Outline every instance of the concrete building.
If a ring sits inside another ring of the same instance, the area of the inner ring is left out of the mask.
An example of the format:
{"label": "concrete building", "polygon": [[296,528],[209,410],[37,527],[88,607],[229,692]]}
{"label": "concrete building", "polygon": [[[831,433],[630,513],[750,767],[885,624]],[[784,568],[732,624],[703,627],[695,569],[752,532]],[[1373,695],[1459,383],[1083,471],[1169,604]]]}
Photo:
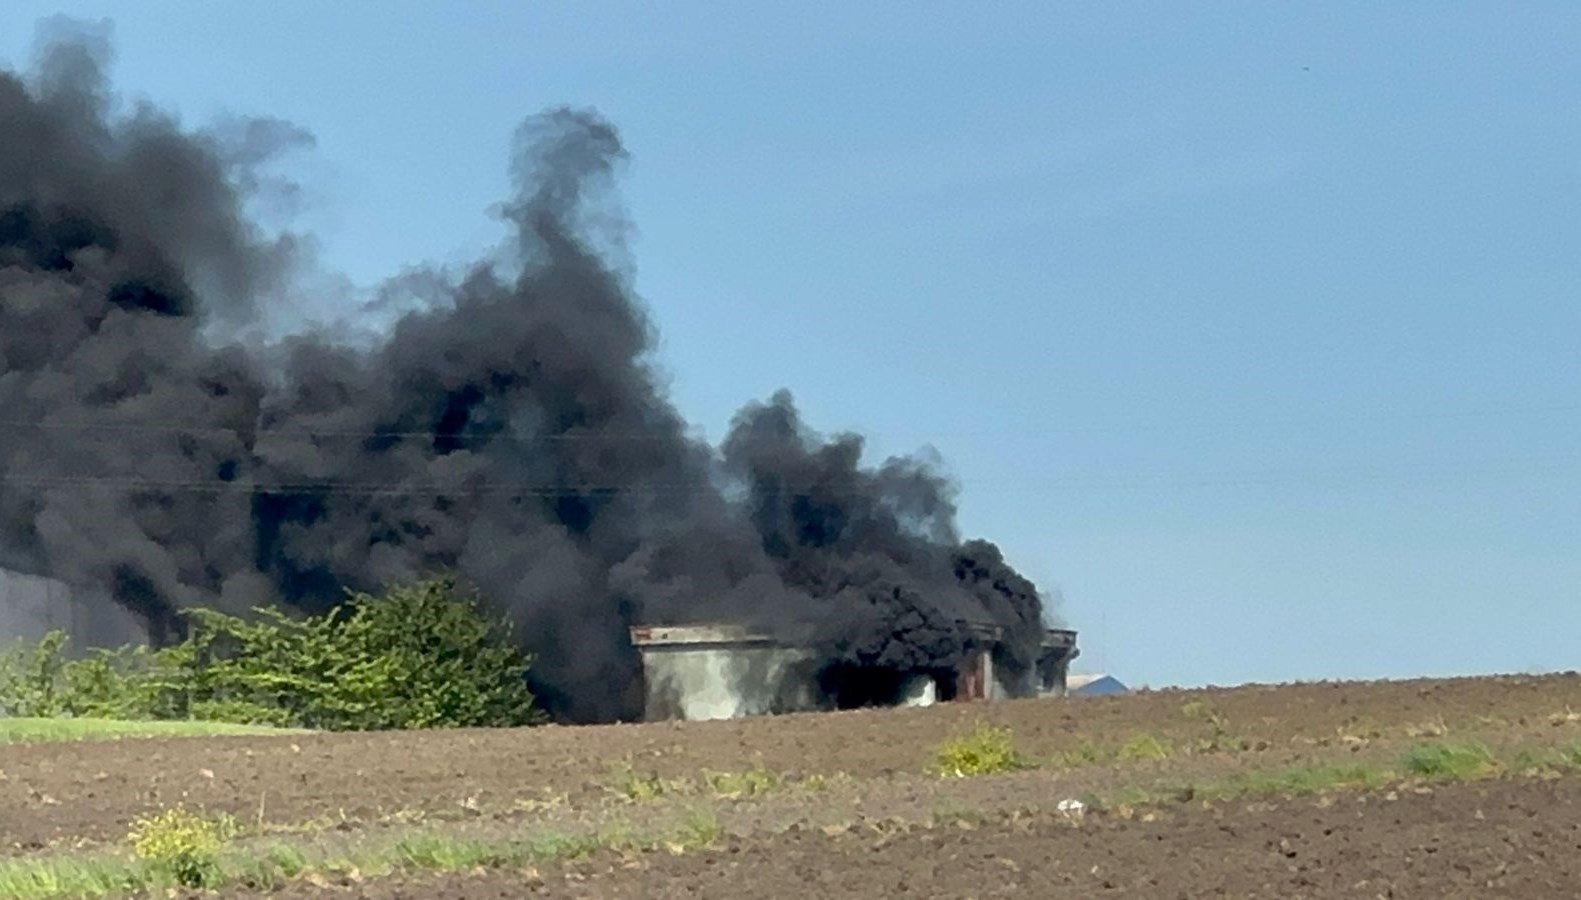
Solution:
{"label": "concrete building", "polygon": [[642,658],[646,685],[645,718],[649,720],[684,719],[725,719],[751,715],[875,705],[924,705],[941,702],[1063,695],[1069,663],[1078,654],[1075,631],[1049,630],[1043,641],[1043,650],[1034,669],[1013,680],[994,666],[995,649],[1002,632],[991,625],[971,628],[980,648],[956,671],[895,672],[887,670],[854,670],[826,665],[814,649],[733,626],[718,625],[635,626],[630,635]]}
{"label": "concrete building", "polygon": [[0,569],[0,648],[19,641],[30,642],[38,640],[51,630],[65,631],[71,638],[70,649],[78,651],[96,647],[116,647],[131,643],[145,643],[148,638],[147,628],[138,616],[101,594],[73,587],[57,580]]}

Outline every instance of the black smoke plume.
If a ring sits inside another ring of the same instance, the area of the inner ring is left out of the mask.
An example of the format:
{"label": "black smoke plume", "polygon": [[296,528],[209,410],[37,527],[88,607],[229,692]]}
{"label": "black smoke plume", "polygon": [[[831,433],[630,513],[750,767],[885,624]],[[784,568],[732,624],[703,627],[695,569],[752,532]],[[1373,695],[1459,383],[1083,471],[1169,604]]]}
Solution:
{"label": "black smoke plume", "polygon": [[372,344],[347,340],[342,329],[300,327],[286,339],[249,338],[249,327],[301,298],[308,243],[290,234],[267,234],[246,212],[273,145],[302,139],[300,131],[266,120],[233,124],[228,134],[192,131],[146,103],[126,110],[103,80],[104,41],[84,33],[46,42],[32,73],[0,75],[0,565],[96,587],[145,618],[156,640],[180,634],[183,608],[201,604],[241,611],[263,602],[324,610],[348,588],[366,589],[444,569],[457,570],[509,614],[536,660],[536,689],[565,720],[611,720],[638,712],[641,673],[626,631],[632,624],[721,620],[796,633],[826,649],[830,666],[900,673],[950,668],[973,648],[972,623],[1005,628],[1002,664],[1029,666],[1043,627],[1038,592],[986,542],[959,539],[951,484],[925,459],[896,459],[865,467],[861,438],[810,433],[786,392],[742,410],[719,450],[688,436],[686,424],[655,385],[652,327],[609,255],[611,238],[594,227],[613,202],[611,182],[626,154],[613,127],[591,112],[557,109],[529,119],[517,134],[511,246],[456,277],[424,270],[390,281],[370,309],[407,308]]}

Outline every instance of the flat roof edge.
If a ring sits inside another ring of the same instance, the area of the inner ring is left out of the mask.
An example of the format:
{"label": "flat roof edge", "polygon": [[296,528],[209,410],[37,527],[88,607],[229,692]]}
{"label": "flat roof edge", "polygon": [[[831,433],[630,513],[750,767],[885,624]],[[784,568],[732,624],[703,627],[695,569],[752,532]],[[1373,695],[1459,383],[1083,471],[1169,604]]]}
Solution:
{"label": "flat roof edge", "polygon": [[[654,625],[634,626],[630,628],[630,637],[633,644],[639,647],[720,644],[790,646],[791,642],[741,626],[716,624],[692,624],[688,625]],[[1047,648],[1070,648],[1076,645],[1077,632],[1069,629],[1046,629],[1041,644]],[[969,630],[980,639],[999,640],[1004,630],[996,626],[972,625]]]}
{"label": "flat roof edge", "polygon": [[635,626],[630,629],[630,635],[633,645],[640,646],[719,644],[737,644],[776,645],[783,643],[768,635],[737,626],[721,625],[673,625],[669,626]]}

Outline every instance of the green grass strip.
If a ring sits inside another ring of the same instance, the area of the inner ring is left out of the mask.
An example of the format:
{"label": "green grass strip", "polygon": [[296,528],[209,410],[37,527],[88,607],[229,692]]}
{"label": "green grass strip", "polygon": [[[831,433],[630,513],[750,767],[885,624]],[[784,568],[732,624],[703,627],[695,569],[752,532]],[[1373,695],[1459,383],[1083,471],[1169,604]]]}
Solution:
{"label": "green grass strip", "polygon": [[[304,841],[279,840],[226,847],[205,868],[204,884],[183,886],[223,891],[227,887],[277,888],[305,875],[379,877],[401,872],[447,872],[516,866],[542,861],[576,859],[601,850],[689,850],[708,846],[724,834],[712,812],[697,810],[675,825],[645,833],[618,826],[587,833],[545,833],[494,838],[469,838],[429,832],[335,848]],[[50,900],[67,897],[93,898],[127,894],[159,894],[180,887],[172,870],[156,861],[135,859],[130,853],[78,852],[0,859],[0,897],[18,900]]]}
{"label": "green grass strip", "polygon": [[158,737],[199,737],[236,735],[257,736],[302,733],[294,730],[206,721],[129,721],[87,718],[44,718],[0,717],[0,744],[27,742],[61,742]]}

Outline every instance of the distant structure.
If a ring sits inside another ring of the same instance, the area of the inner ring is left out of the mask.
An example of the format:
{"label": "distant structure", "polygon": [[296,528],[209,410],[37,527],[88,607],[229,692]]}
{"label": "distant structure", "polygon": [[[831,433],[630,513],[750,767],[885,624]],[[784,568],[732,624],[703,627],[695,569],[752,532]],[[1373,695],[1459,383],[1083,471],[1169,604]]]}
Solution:
{"label": "distant structure", "polygon": [[895,672],[890,670],[854,670],[846,664],[832,663],[814,648],[725,624],[632,627],[630,635],[642,658],[646,688],[644,718],[651,721],[727,719],[762,714],[887,705],[912,705],[1065,694],[1068,665],[1078,654],[1075,631],[1051,630],[1046,633],[1035,669],[1014,680],[995,668],[994,658],[1001,631],[989,625],[972,628],[982,647],[954,671]]}
{"label": "distant structure", "polygon": [[1073,696],[1095,696],[1125,694],[1130,692],[1128,687],[1112,676],[1105,674],[1083,674],[1067,676],[1068,693]]}
{"label": "distant structure", "polygon": [[72,639],[68,649],[79,652],[89,648],[119,646],[130,643],[147,643],[148,630],[139,616],[119,604],[111,602],[90,590],[76,588],[58,580],[0,569],[0,648],[20,641],[35,642],[52,630],[62,630]]}

